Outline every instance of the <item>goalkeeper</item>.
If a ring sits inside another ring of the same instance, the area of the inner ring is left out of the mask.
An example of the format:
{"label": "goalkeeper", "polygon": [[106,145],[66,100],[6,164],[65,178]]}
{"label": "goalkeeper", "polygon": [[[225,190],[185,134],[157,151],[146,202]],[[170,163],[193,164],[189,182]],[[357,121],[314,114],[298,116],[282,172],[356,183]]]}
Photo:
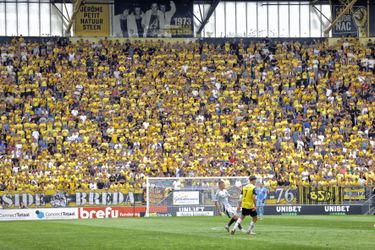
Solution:
{"label": "goalkeeper", "polygon": [[[230,226],[237,221],[238,217],[234,208],[230,205],[229,201],[230,195],[226,189],[225,190],[225,185],[224,181],[220,180],[218,184],[219,185],[219,189],[216,193],[214,199],[215,205],[219,214],[222,216],[222,215],[226,215],[231,219],[225,227],[225,228],[229,233],[230,229]],[[241,224],[237,227],[241,230],[242,230]]]}
{"label": "goalkeeper", "polygon": [[262,220],[264,215],[264,208],[265,202],[267,198],[267,189],[263,184],[259,184],[258,188],[256,188],[256,201],[257,211],[259,219],[260,220]]}

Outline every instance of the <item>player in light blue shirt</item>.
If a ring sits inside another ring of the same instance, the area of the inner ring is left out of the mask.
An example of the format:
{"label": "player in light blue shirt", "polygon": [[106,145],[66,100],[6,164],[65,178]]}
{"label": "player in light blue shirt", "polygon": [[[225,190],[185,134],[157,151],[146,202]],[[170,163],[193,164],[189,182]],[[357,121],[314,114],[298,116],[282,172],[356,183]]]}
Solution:
{"label": "player in light blue shirt", "polygon": [[267,189],[263,184],[259,184],[259,185],[256,190],[257,197],[256,195],[257,202],[256,207],[257,205],[257,211],[259,218],[259,219],[263,219],[262,218],[264,214],[264,209],[265,201],[267,197],[267,193],[268,193]]}

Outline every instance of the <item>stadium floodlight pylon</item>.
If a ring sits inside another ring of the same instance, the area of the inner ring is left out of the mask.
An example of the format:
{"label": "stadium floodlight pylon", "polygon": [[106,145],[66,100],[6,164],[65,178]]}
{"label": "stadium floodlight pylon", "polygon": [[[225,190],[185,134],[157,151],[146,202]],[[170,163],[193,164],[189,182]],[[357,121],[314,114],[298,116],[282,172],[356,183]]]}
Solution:
{"label": "stadium floodlight pylon", "polygon": [[[206,215],[210,216],[216,214],[216,210],[214,204],[214,196],[218,189],[218,183],[221,179],[225,182],[226,188],[231,195],[230,202],[234,207],[237,206],[241,193],[242,187],[248,183],[248,177],[148,177],[146,183],[146,217],[153,216],[199,216]],[[167,213],[164,208],[164,213],[158,213],[154,208],[157,207],[166,207]]]}

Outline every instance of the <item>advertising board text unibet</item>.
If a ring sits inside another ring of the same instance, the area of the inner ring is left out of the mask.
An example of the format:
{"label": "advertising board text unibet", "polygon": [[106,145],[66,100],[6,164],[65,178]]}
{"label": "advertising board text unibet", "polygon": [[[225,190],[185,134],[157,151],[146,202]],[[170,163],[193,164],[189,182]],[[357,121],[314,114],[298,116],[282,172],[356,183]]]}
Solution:
{"label": "advertising board text unibet", "polygon": [[325,206],[324,208],[325,212],[345,212],[349,213],[350,211],[350,206],[346,205],[348,206],[344,206],[338,205],[339,206],[334,206],[330,205],[332,206]]}
{"label": "advertising board text unibet", "polygon": [[293,213],[301,212],[301,210],[302,206],[277,206],[276,209],[277,212],[295,212]]}

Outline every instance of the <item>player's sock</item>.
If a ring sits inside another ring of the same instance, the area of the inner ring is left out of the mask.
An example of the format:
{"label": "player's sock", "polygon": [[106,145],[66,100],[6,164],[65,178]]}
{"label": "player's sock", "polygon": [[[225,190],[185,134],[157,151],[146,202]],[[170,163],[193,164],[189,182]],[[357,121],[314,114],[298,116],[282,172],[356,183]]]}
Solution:
{"label": "player's sock", "polygon": [[233,218],[232,217],[230,221],[229,221],[227,225],[228,225],[229,228],[233,223],[235,223],[236,220]]}
{"label": "player's sock", "polygon": [[252,220],[250,223],[249,230],[249,232],[252,232],[254,228],[255,224]]}
{"label": "player's sock", "polygon": [[242,229],[242,227],[240,223],[238,226],[238,227],[241,231]]}
{"label": "player's sock", "polygon": [[238,218],[233,229],[235,231],[237,229],[241,222],[242,221],[241,218]]}

